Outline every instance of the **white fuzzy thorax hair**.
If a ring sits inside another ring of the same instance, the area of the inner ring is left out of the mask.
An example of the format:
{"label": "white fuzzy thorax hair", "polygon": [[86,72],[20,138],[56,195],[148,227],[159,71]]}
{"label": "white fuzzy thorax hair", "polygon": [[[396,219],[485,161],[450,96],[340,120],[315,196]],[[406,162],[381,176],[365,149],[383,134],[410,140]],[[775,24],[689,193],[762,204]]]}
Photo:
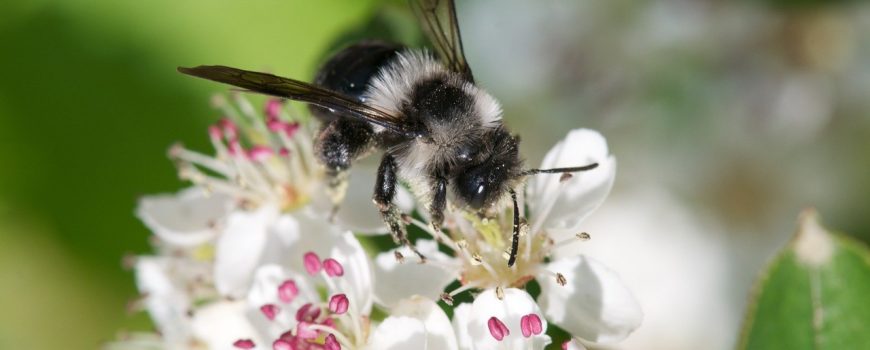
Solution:
{"label": "white fuzzy thorax hair", "polygon": [[[473,98],[477,114],[480,118],[481,125],[488,127],[494,127],[500,124],[502,113],[500,104],[490,95],[473,84],[458,79],[457,73],[451,72],[426,51],[420,50],[406,50],[398,54],[396,58],[385,67],[379,73],[371,82],[365,94],[366,103],[394,115],[399,115],[402,106],[412,93],[417,82],[441,75],[453,78],[461,81],[462,89]],[[376,126],[377,132],[382,129]]]}

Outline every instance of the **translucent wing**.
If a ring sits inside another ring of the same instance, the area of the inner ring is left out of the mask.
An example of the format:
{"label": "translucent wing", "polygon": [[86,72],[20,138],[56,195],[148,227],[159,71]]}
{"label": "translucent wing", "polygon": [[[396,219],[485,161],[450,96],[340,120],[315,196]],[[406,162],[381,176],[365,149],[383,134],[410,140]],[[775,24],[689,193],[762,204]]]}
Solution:
{"label": "translucent wing", "polygon": [[357,118],[407,136],[415,136],[421,134],[424,130],[418,130],[408,123],[403,123],[404,118],[392,115],[379,109],[364,104],[348,96],[307,83],[266,73],[249,71],[223,66],[200,66],[191,68],[179,67],[178,71],[185,74],[231,85],[259,93],[296,100],[347,113],[351,117]]}
{"label": "translucent wing", "polygon": [[474,82],[473,76],[464,54],[460,31],[456,15],[454,0],[410,0],[411,5],[429,39],[434,46],[442,61],[449,69],[462,75],[470,82]]}

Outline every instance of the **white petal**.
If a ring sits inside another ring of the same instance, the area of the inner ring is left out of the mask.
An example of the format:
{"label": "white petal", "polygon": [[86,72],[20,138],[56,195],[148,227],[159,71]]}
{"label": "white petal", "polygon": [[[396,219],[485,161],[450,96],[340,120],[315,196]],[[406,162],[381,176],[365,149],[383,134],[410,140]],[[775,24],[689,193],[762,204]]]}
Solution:
{"label": "white petal", "polygon": [[535,232],[541,228],[567,230],[572,231],[577,229],[578,224],[599,206],[604,201],[612,186],[615,177],[616,165],[615,159],[609,155],[606,141],[602,135],[595,131],[587,129],[574,129],[547,153],[541,166],[542,169],[580,166],[598,162],[598,167],[589,171],[572,173],[572,178],[560,182],[561,174],[535,174],[529,183],[529,206],[532,213],[532,231]]}
{"label": "white petal", "polygon": [[[446,269],[454,261],[444,253],[438,251],[437,243],[430,240],[418,240],[415,246],[431,262],[423,264],[418,263],[417,257],[406,247],[399,248],[380,254],[376,257],[374,265],[375,279],[374,294],[379,304],[390,307],[402,299],[412,295],[420,295],[436,301],[445,287],[457,278],[457,269]],[[394,255],[397,250],[406,257],[405,263],[399,263]]]}
{"label": "white petal", "polygon": [[221,222],[233,207],[233,202],[230,197],[217,193],[207,193],[204,189],[193,187],[174,194],[163,194],[144,197],[140,199],[136,210],[136,214],[154,234],[167,243],[178,246],[187,247],[198,245],[211,240],[217,233],[215,226]]}
{"label": "white petal", "polygon": [[580,342],[574,339],[571,340],[566,343],[568,344],[562,344],[564,350],[587,350],[587,348]]}
{"label": "white petal", "polygon": [[179,344],[187,342],[190,330],[187,313],[191,306],[189,299],[184,291],[177,288],[168,272],[171,262],[170,258],[156,257],[138,257],[135,268],[137,285],[140,292],[145,296],[144,305],[156,327],[160,330],[167,344]]}
{"label": "white petal", "polygon": [[582,256],[573,256],[550,263],[547,269],[553,272],[561,273],[567,279],[567,284],[561,287],[551,275],[543,275],[538,278],[542,292],[539,300],[548,319],[575,336],[593,342],[603,344],[611,344],[622,340],[639,327],[643,317],[639,304],[633,295],[624,285],[615,272],[603,265],[589,258]]}
{"label": "white petal", "polygon": [[[476,297],[471,308],[471,317],[468,324],[468,333],[471,337],[475,350],[506,349],[529,349],[531,344],[531,349],[543,349],[545,345],[550,343],[550,338],[546,336],[547,322],[538,306],[529,294],[522,290],[514,288],[504,289],[504,298],[499,300],[494,289],[488,289]],[[523,338],[521,323],[521,317],[534,313],[541,319],[543,331],[540,335],[535,335],[530,338]],[[510,333],[500,341],[496,340],[489,331],[488,323],[491,317],[495,317],[507,327]]]}
{"label": "white petal", "polygon": [[251,339],[260,347],[265,345],[246,317],[246,304],[242,301],[220,301],[197,310],[193,317],[192,324],[193,333],[197,339],[207,344],[209,349],[218,350],[236,350],[233,345],[236,340],[243,339]]}
{"label": "white petal", "polygon": [[367,255],[359,242],[351,232],[340,232],[336,225],[332,225],[315,213],[309,212],[301,212],[294,216],[298,222],[299,234],[289,242],[290,246],[285,248],[281,252],[282,257],[281,264],[290,270],[304,272],[303,257],[306,252],[314,252],[322,259],[333,258],[343,265],[345,274],[341,277],[333,278],[339,290],[330,293],[344,293],[348,295],[352,304],[359,308],[360,312],[369,313],[373,302],[373,280],[371,267]]}
{"label": "white petal", "polygon": [[402,316],[391,316],[384,320],[374,331],[366,349],[373,350],[429,350],[420,346],[426,343],[426,334],[425,327],[422,321],[412,317]]}
{"label": "white petal", "polygon": [[434,302],[430,299],[419,296],[415,296],[410,298],[402,300],[391,310],[393,316],[406,316],[415,318],[423,323],[426,335],[425,344],[425,349],[434,349],[453,350],[458,349],[457,342],[452,325],[450,320],[441,308]]}
{"label": "white petal", "polygon": [[456,336],[459,349],[464,350],[473,350],[474,346],[472,338],[468,331],[472,316],[472,309],[471,304],[464,303],[457,306],[453,309],[453,317],[452,322]]}
{"label": "white petal", "polygon": [[269,235],[268,228],[275,220],[278,214],[277,208],[270,206],[265,206],[253,212],[246,212],[238,211],[229,215],[225,232],[217,241],[215,256],[215,285],[220,294],[238,298],[245,296],[252,280],[255,269],[260,265],[264,252],[269,245]]}

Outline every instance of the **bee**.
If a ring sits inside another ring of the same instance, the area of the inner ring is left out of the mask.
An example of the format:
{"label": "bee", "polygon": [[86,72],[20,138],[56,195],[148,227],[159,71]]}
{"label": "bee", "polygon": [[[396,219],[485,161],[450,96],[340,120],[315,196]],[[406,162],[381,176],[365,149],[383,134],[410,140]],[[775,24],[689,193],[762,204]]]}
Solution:
{"label": "bee", "polygon": [[331,57],[318,71],[312,84],[269,74],[221,66],[178,67],[180,73],[232,85],[250,91],[308,103],[312,114],[323,122],[315,142],[316,156],[325,167],[335,205],[341,200],[352,163],[376,149],[384,150],[374,187],[373,200],[396,243],[409,247],[425,262],[425,257],[417,251],[409,241],[402,213],[393,202],[400,179],[409,184],[417,197],[428,206],[431,226],[440,231],[448,198],[456,207],[482,212],[496,205],[509,195],[513,203],[513,224],[508,266],[514,266],[519,243],[520,221],[516,190],[527,176],[540,173],[567,173],[595,169],[596,163],[576,167],[549,169],[524,169],[518,150],[519,139],[503,125],[500,103],[476,84],[465,57],[453,0],[411,0],[410,4],[435,50],[437,57],[425,51],[380,41],[364,41],[348,46]]}

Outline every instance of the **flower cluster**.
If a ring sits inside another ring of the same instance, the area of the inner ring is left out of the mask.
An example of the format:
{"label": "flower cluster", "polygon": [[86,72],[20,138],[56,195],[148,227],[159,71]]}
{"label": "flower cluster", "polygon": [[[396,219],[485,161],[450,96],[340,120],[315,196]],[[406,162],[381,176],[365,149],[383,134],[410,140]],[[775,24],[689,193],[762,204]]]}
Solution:
{"label": "flower cluster", "polygon": [[[554,254],[557,248],[591,237],[578,231],[578,224],[604,200],[614,182],[615,164],[603,137],[591,130],[574,130],[548,153],[542,165],[547,168],[599,163],[594,171],[571,174],[543,174],[531,179],[527,191],[519,191],[520,209],[530,221],[521,223],[521,242],[516,264],[508,268],[506,255],[511,235],[513,207],[498,208],[484,216],[448,206],[443,228],[436,230],[424,223],[426,213],[408,217],[409,223],[422,229],[433,239],[416,239],[415,247],[427,257],[425,262],[404,258],[412,253],[405,247],[379,253],[366,250],[355,233],[386,232],[363,188],[371,188],[372,180],[355,168],[349,193],[337,214],[332,212],[324,175],[311,152],[315,123],[278,100],[268,100],[260,110],[239,94],[214,98],[225,117],[207,130],[215,153],[205,154],[176,145],[168,152],[183,178],[194,185],[178,193],[144,197],[136,213],[152,232],[156,254],[136,257],[133,263],[141,296],[136,304],[148,312],[157,330],[155,334],[132,333],[106,347],[114,349],[273,349],[278,350],[339,349],[542,349],[553,341],[547,333],[549,323],[556,324],[574,337],[561,348],[579,349],[583,343],[616,343],[638,327],[642,316],[636,301],[612,270],[580,254]],[[403,191],[399,197],[400,207],[407,212],[413,211],[413,197]],[[453,299],[464,292],[474,297],[461,304]],[[541,293],[529,294],[527,286],[536,284]],[[445,293],[447,286],[458,280],[461,286]]]}

